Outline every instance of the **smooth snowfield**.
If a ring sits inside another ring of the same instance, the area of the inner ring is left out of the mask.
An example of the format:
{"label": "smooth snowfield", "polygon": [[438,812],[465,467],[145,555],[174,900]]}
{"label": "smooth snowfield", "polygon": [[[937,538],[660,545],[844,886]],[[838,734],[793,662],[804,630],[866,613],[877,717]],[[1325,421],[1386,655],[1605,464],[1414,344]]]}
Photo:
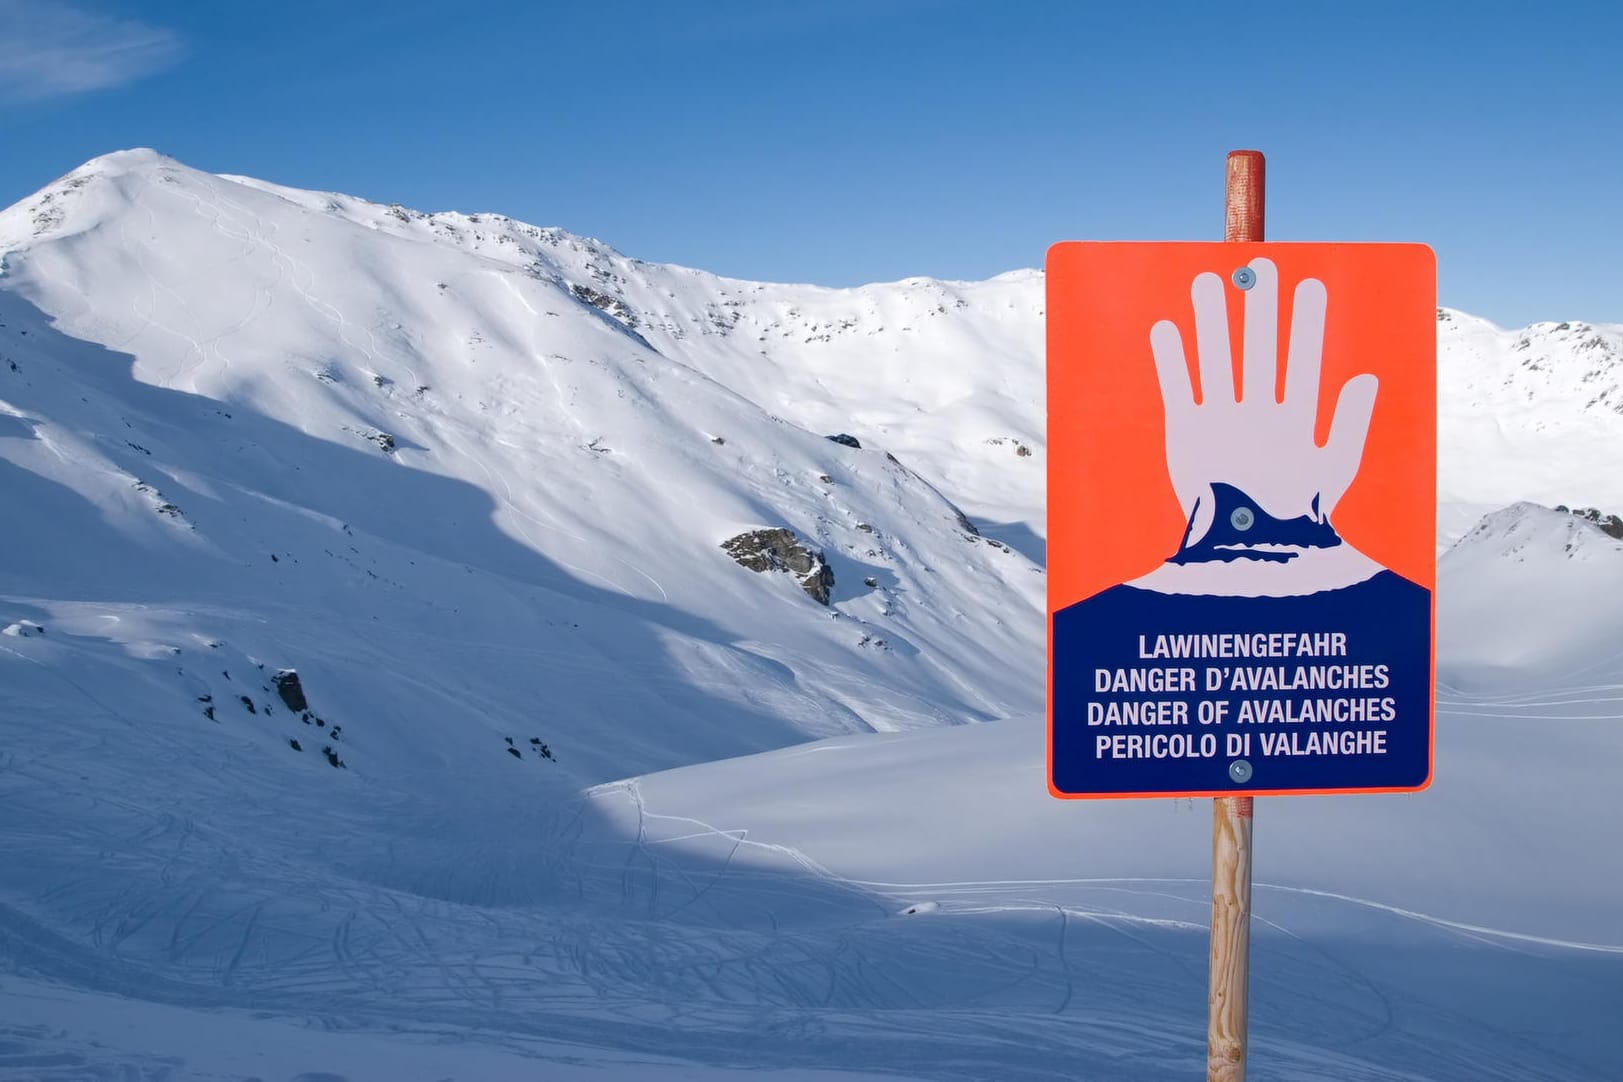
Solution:
{"label": "smooth snowfield", "polygon": [[[1167,1079],[1197,1077],[1204,1057],[1209,801],[1061,803],[1043,785],[1043,449],[1041,275],[1022,271],[983,283],[906,282],[845,291],[740,282],[630,259],[592,241],[490,215],[434,215],[204,173],[138,150],[95,160],[0,216],[0,809],[0,1079],[732,1079]],[[1522,500],[1619,507],[1619,330],[1548,324],[1514,333],[1444,312],[1438,780],[1425,794],[1259,801],[1250,1078],[1263,1079],[1607,1080],[1623,1073],[1623,863],[1610,796],[1621,770],[1623,545],[1592,525]],[[742,529],[783,526],[826,554],[836,579],[828,607],[783,573],[743,570],[719,546]],[[273,680],[296,668],[310,709],[290,710]]]}

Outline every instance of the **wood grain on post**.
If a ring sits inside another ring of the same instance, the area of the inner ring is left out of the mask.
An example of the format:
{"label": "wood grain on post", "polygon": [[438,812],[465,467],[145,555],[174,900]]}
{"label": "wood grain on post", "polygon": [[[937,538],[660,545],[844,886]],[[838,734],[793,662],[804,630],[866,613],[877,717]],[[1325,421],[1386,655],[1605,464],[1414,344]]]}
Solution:
{"label": "wood grain on post", "polygon": [[[1214,799],[1212,906],[1208,1009],[1208,1082],[1243,1082],[1246,1074],[1252,867],[1253,801],[1251,797],[1222,797]],[[1241,150],[1227,155],[1224,240],[1230,242],[1261,242],[1264,238],[1265,166],[1261,152]]]}
{"label": "wood grain on post", "polygon": [[1224,241],[1232,242],[1262,242],[1264,238],[1265,161],[1261,151],[1238,150],[1228,153],[1226,168],[1225,215]]}
{"label": "wood grain on post", "polygon": [[1208,1012],[1208,1082],[1243,1082],[1246,1071],[1251,900],[1252,797],[1223,798],[1214,800],[1212,909]]}

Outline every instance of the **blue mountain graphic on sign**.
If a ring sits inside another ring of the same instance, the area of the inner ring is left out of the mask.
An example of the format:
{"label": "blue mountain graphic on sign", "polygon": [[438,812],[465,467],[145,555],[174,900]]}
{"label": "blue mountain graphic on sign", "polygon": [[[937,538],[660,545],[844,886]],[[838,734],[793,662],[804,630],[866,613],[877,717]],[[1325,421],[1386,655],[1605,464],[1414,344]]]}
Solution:
{"label": "blue mountain graphic on sign", "polygon": [[1256,559],[1283,563],[1295,558],[1300,553],[1257,546],[1287,546],[1299,549],[1337,547],[1343,542],[1328,521],[1319,514],[1317,496],[1313,503],[1313,513],[1286,520],[1271,516],[1238,487],[1215,481],[1211,486],[1215,502],[1215,514],[1211,527],[1199,541],[1191,545],[1188,540],[1193,528],[1195,513],[1191,514],[1179,551],[1168,558],[1169,562],[1181,564],[1242,559]]}

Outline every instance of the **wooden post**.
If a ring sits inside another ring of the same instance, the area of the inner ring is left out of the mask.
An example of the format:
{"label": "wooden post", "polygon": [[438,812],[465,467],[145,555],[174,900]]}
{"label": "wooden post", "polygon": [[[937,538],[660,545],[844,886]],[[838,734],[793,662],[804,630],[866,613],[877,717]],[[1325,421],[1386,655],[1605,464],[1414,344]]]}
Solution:
{"label": "wooden post", "polygon": [[1260,242],[1264,240],[1265,162],[1261,151],[1238,150],[1229,152],[1227,157],[1225,203],[1225,219],[1224,240],[1231,242]]}
{"label": "wooden post", "polygon": [[1212,907],[1208,1007],[1208,1082],[1244,1082],[1246,1073],[1253,810],[1251,797],[1222,797],[1214,799]]}
{"label": "wooden post", "polygon": [[[1252,865],[1253,801],[1251,797],[1221,797],[1214,799],[1212,905],[1208,1008],[1208,1053],[1207,1082],[1244,1082],[1246,1072]],[[1224,241],[1261,242],[1264,238],[1265,159],[1259,151],[1231,151],[1227,158]]]}

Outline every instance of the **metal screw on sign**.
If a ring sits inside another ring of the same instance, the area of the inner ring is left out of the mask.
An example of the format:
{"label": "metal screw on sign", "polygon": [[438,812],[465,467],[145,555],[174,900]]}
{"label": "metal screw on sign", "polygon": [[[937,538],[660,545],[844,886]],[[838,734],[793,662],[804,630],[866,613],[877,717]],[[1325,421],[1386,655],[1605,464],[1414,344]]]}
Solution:
{"label": "metal screw on sign", "polygon": [[1243,784],[1250,780],[1253,774],[1253,767],[1247,760],[1241,759],[1233,762],[1229,765],[1228,772],[1232,780],[1238,784]]}
{"label": "metal screw on sign", "polygon": [[1231,514],[1230,521],[1232,526],[1237,530],[1243,532],[1251,528],[1255,520],[1253,512],[1248,508],[1236,508]]}
{"label": "metal screw on sign", "polygon": [[1255,272],[1248,266],[1242,266],[1234,271],[1231,277],[1234,285],[1242,290],[1249,290],[1255,285],[1256,279]]}

